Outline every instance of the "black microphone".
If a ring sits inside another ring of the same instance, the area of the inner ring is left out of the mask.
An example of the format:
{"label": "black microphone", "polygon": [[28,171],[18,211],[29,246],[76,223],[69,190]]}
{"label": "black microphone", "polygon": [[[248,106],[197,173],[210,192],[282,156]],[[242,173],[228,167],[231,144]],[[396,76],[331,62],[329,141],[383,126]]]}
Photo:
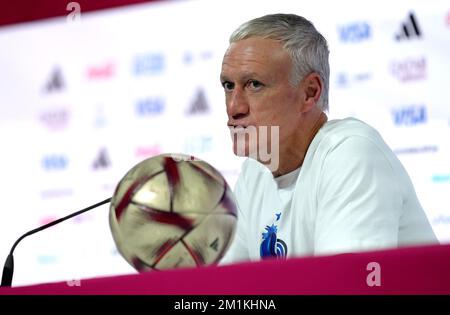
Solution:
{"label": "black microphone", "polygon": [[23,235],[16,241],[12,247],[8,256],[7,257],[3,270],[1,285],[1,287],[10,287],[12,283],[14,268],[14,263],[13,254],[14,250],[20,241],[26,237],[33,234],[48,228],[61,222],[95,208],[110,202],[112,198],[109,198],[105,200],[81,210],[64,217],[51,222],[47,224],[32,230],[28,232]]}

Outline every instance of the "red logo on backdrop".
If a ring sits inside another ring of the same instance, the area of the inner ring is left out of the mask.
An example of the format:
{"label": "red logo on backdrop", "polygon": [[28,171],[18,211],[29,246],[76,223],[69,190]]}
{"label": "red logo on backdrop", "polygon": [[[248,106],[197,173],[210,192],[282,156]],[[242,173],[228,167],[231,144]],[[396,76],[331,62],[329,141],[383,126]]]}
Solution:
{"label": "red logo on backdrop", "polygon": [[114,75],[115,71],[115,65],[112,61],[100,66],[93,66],[87,69],[87,75],[89,79],[105,79],[110,78]]}
{"label": "red logo on backdrop", "polygon": [[450,26],[450,10],[449,10],[446,17],[446,24],[449,28]]}

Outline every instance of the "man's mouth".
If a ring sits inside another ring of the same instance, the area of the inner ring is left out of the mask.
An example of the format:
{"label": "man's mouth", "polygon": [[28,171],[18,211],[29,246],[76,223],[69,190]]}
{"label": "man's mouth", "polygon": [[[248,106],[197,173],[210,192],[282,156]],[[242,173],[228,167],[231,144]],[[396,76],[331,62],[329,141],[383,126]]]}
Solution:
{"label": "man's mouth", "polygon": [[229,128],[234,129],[245,129],[248,127],[244,125],[229,125]]}

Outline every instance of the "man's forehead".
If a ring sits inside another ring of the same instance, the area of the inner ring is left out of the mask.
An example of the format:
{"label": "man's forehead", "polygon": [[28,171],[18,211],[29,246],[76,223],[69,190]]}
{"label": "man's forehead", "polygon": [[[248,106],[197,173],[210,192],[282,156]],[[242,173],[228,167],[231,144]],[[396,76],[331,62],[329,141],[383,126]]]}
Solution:
{"label": "man's forehead", "polygon": [[232,77],[241,79],[242,80],[246,80],[252,78],[257,78],[266,75],[270,71],[269,62],[264,62],[253,60],[248,60],[234,61],[228,62],[224,59],[222,66],[220,78],[223,80],[227,80],[232,78]]}
{"label": "man's forehead", "polygon": [[248,59],[265,57],[266,58],[279,55],[281,56],[286,53],[281,43],[278,41],[271,39],[264,38],[258,37],[252,37],[235,42],[231,43],[224,55],[224,59],[237,58],[250,58]]}
{"label": "man's forehead", "polygon": [[239,70],[239,72],[246,72],[251,74],[252,71],[260,72],[270,65],[274,65],[289,62],[289,58],[287,53],[282,46],[280,42],[271,39],[257,38],[249,38],[232,43],[227,50],[224,56],[222,64],[222,72],[224,75],[229,72],[235,72],[232,70]]}

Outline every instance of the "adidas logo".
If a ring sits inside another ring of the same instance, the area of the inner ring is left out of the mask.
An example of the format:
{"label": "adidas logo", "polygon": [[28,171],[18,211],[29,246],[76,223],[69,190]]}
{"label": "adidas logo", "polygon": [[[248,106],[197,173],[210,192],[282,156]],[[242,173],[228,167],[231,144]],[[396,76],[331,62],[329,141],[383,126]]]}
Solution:
{"label": "adidas logo", "polygon": [[395,39],[398,41],[402,40],[407,39],[419,38],[422,37],[422,33],[417,20],[414,13],[410,12],[407,19],[404,23],[403,22],[399,31],[395,36]]}
{"label": "adidas logo", "polygon": [[51,76],[47,82],[44,87],[45,92],[50,93],[56,91],[62,90],[65,86],[61,71],[58,67],[52,72]]}
{"label": "adidas logo", "polygon": [[205,113],[209,112],[209,106],[206,99],[205,93],[203,89],[199,89],[196,94],[194,100],[191,104],[190,107],[187,112],[189,114],[198,114]]}
{"label": "adidas logo", "polygon": [[209,246],[210,247],[215,251],[218,251],[219,239],[220,238],[216,238]]}
{"label": "adidas logo", "polygon": [[92,166],[95,170],[108,168],[109,167],[111,163],[107,152],[106,149],[102,148],[99,152],[99,153],[95,160],[94,161]]}

